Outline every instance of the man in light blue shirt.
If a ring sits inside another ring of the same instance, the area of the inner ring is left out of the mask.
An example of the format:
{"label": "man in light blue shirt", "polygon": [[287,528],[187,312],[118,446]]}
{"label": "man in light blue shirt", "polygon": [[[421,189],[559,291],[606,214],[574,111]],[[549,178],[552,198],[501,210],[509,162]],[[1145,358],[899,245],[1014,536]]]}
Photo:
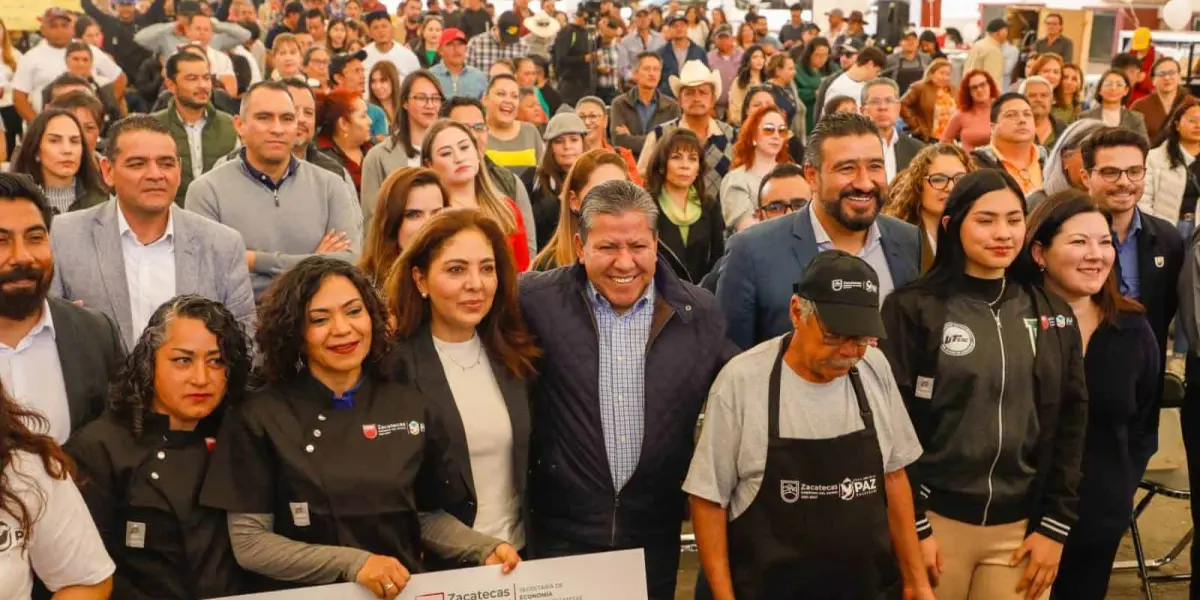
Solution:
{"label": "man in light blue shirt", "polygon": [[482,71],[466,64],[467,40],[465,33],[457,28],[448,28],[443,31],[439,43],[438,52],[442,59],[438,64],[433,66],[430,71],[440,82],[443,93],[447,99],[455,97],[466,97],[478,100],[482,98],[487,86],[487,76]]}
{"label": "man in light blue shirt", "polygon": [[666,40],[662,34],[651,29],[648,9],[641,8],[636,12],[634,20],[635,30],[626,35],[619,43],[619,63],[618,71],[623,81],[627,81],[631,78],[635,60],[640,55],[646,52],[656,52],[662,47],[666,45]]}

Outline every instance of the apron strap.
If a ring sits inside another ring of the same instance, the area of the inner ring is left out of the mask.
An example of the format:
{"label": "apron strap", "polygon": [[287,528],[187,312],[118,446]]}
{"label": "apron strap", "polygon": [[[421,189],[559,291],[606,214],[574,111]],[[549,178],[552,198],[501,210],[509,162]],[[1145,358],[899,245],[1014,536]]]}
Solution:
{"label": "apron strap", "polygon": [[854,366],[849,372],[849,376],[859,409],[864,425],[864,429],[868,431],[873,431],[875,427],[873,418],[873,414],[868,401],[858,368]]}
{"label": "apron strap", "polygon": [[783,357],[795,332],[791,332],[783,337],[769,377],[768,402],[768,440],[779,440],[780,389]]}

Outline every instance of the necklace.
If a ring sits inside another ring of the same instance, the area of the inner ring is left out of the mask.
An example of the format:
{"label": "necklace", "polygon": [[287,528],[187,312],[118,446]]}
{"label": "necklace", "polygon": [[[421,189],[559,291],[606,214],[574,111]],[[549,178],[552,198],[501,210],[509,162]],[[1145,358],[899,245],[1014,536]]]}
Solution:
{"label": "necklace", "polygon": [[1000,301],[1005,291],[1006,287],[1006,278],[1002,278],[1002,284],[1000,292],[994,300],[988,303],[989,308],[994,308],[996,304]]}
{"label": "necklace", "polygon": [[456,359],[452,350],[448,344],[442,343],[435,339],[435,346],[439,351],[440,356],[447,358],[464,372],[473,368],[479,365],[483,356],[483,349],[481,343],[477,343],[477,352],[473,362],[469,364],[465,364]]}

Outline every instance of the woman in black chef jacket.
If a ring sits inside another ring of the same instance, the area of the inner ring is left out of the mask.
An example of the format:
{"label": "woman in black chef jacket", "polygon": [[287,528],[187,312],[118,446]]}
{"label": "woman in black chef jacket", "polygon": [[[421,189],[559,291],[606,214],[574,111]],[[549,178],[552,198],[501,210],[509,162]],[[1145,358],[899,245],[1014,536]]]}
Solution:
{"label": "woman in black chef jacket", "polygon": [[524,549],[525,533],[524,498],[531,426],[525,379],[533,374],[532,361],[538,354],[517,305],[517,270],[504,233],[496,223],[475,209],[446,210],[429,219],[397,262],[385,285],[389,312],[396,316],[397,359],[403,366],[405,377],[430,399],[450,442],[446,486],[447,511],[476,530]]}
{"label": "woman in black chef jacket", "polygon": [[116,567],[112,597],[122,599],[187,600],[243,594],[243,575],[233,558],[223,511],[199,506],[198,497],[219,425],[226,408],[241,401],[250,365],[247,341],[236,319],[222,304],[194,295],[183,295],[170,300],[155,311],[110,391],[110,410],[71,437],[65,449],[77,462],[83,497]]}
{"label": "woman in black chef jacket", "polygon": [[355,581],[383,599],[398,596],[412,573],[421,571],[423,551],[476,564],[504,563],[507,572],[520,560],[512,546],[474,531],[440,509],[444,476],[442,457],[446,446],[421,394],[414,388],[391,379],[386,370],[386,311],[374,287],[361,271],[344,261],[313,255],[277,278],[260,301],[256,339],[260,351],[263,388],[252,392],[224,421],[201,496],[202,504],[226,510],[232,549],[241,567],[279,582],[276,588]]}

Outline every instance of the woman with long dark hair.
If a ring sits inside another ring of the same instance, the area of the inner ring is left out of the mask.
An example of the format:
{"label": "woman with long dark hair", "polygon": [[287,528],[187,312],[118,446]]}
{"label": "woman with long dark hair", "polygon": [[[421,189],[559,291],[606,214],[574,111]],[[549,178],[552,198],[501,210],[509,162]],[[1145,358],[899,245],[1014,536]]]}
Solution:
{"label": "woman with long dark hair", "polygon": [[729,93],[728,116],[730,125],[738,126],[742,123],[743,106],[747,91],[752,87],[766,82],[763,72],[767,62],[765,52],[761,46],[754,45],[745,50],[738,73],[731,86]]}
{"label": "woman with long dark hair", "polygon": [[401,114],[402,99],[398,92],[401,86],[398,72],[394,64],[390,61],[385,60],[377,63],[372,67],[368,77],[368,99],[370,103],[382,109],[386,117],[387,126],[390,130],[395,128],[397,116]]}
{"label": "woman with long dark hair", "polygon": [[423,16],[418,32],[418,38],[412,45],[413,51],[417,56],[422,69],[428,69],[440,63],[441,59],[438,52],[440,40],[444,29],[442,18],[436,14],[428,13]]}
{"label": "woman with long dark hair", "polygon": [[237,561],[244,569],[275,581],[278,588],[355,581],[380,598],[393,598],[402,591],[412,574],[422,571],[425,552],[473,564],[504,562],[509,570],[520,560],[510,544],[472,531],[443,510],[444,454],[449,445],[425,397],[411,385],[391,376],[387,310],[368,276],[344,261],[317,255],[305,259],[276,279],[261,299],[256,339],[261,361],[260,377],[264,385],[224,419],[200,498],[203,505],[227,511],[230,538]]}
{"label": "woman with long dark hair", "polygon": [[1147,170],[1142,197],[1138,204],[1141,211],[1179,224],[1183,239],[1188,240],[1195,228],[1195,218],[1197,198],[1200,193],[1200,174],[1190,168],[1200,150],[1200,102],[1189,96],[1179,103],[1177,108],[1169,117],[1153,144],[1153,148],[1147,155],[1146,166]]}
{"label": "woman with long dark hair", "polygon": [[704,147],[694,132],[680,128],[670,133],[658,143],[647,167],[645,188],[658,203],[661,213],[658,223],[658,233],[661,241],[683,264],[675,265],[679,278],[697,284],[710,271],[724,252],[724,236],[725,226],[720,202],[708,199],[705,192],[705,174]]}
{"label": "woman with long dark hair", "polygon": [[188,600],[235,595],[250,591],[230,545],[224,512],[200,506],[197,500],[220,424],[225,413],[242,401],[251,364],[247,339],[235,317],[221,303],[193,295],[181,295],[167,301],[154,312],[110,390],[109,411],[71,437],[65,448],[76,461],[83,482],[80,489],[107,548],[118,564],[114,580],[115,598]]}
{"label": "woman with long dark hair", "polygon": [[922,273],[929,269],[936,254],[938,234],[947,199],[957,183],[968,173],[975,170],[974,164],[960,147],[952,144],[934,144],[923,148],[912,160],[908,168],[901,171],[892,183],[888,192],[889,199],[883,210],[884,214],[898,218],[916,226],[924,234],[921,238]]}
{"label": "woman with long dark hair", "polygon": [[533,374],[533,361],[539,354],[517,305],[517,272],[505,236],[496,223],[475,209],[450,209],[432,218],[404,251],[384,287],[389,313],[395,317],[396,353],[408,381],[429,399],[449,445],[446,483],[442,490],[448,512],[476,531],[507,542],[518,550],[526,547],[527,508],[524,501],[531,428],[526,382]]}
{"label": "woman with long dark hair", "polygon": [[44,192],[55,214],[61,214],[98,205],[108,199],[108,191],[101,178],[94,154],[87,147],[84,129],[72,111],[51,107],[43,110],[26,130],[19,153],[12,161],[11,172],[30,175]]}
{"label": "woman with long dark hair", "polygon": [[566,174],[584,152],[584,138],[588,132],[586,125],[575,113],[559,113],[549,120],[543,137],[546,148],[536,172],[532,174],[532,181],[525,184],[531,191],[531,201],[534,214],[538,248],[546,245],[556,229],[561,205],[560,199]]}
{"label": "woman with long dark hair", "polygon": [[965,73],[957,95],[957,111],[950,120],[940,138],[940,143],[949,143],[960,142],[966,152],[971,152],[975,147],[985,146],[990,143],[992,126],[990,112],[992,102],[1001,95],[999,88],[988,72],[981,69],[976,69]]}
{"label": "woman with long dark hair", "polygon": [[438,118],[438,113],[445,99],[439,81],[430,71],[420,70],[409,74],[393,91],[397,109],[389,137],[368,151],[363,161],[361,192],[360,196],[364,215],[364,222],[369,223],[379,201],[378,195],[382,181],[398,168],[421,165],[420,149],[427,131]]}
{"label": "woman with long dark hair", "polygon": [[817,37],[804,46],[799,58],[796,62],[795,84],[801,101],[805,107],[806,131],[812,131],[815,126],[815,103],[822,80],[836,72],[836,66],[831,59],[831,47],[829,41],[823,37]]}
{"label": "woman with long dark hair", "polygon": [[1127,108],[1127,100],[1132,91],[1132,87],[1125,74],[1121,70],[1112,69],[1103,74],[1097,86],[1094,98],[1096,106],[1079,114],[1079,118],[1087,118],[1101,120],[1107,127],[1122,127],[1136,132],[1149,139],[1144,118],[1141,113],[1133,111]]}
{"label": "woman with long dark hair", "polygon": [[913,83],[901,99],[900,116],[910,128],[913,136],[926,141],[935,141],[940,139],[957,110],[954,90],[951,83],[952,64],[946,59],[935,59],[929,64],[921,81]]}
{"label": "woman with long dark hair", "polygon": [[1055,92],[1055,102],[1051,112],[1065,122],[1070,123],[1077,119],[1082,109],[1082,94],[1084,87],[1084,74],[1080,67],[1071,63],[1065,63],[1062,67],[1062,78]]}
{"label": "woman with long dark hair", "polygon": [[331,54],[340,54],[348,52],[350,40],[349,27],[345,18],[341,17],[335,17],[329,21],[326,31],[326,46]]}
{"label": "woman with long dark hair", "polygon": [[392,267],[402,252],[412,241],[425,223],[434,215],[449,206],[449,194],[433,170],[417,167],[406,167],[395,170],[384,181],[379,193],[380,208],[366,225],[367,233],[362,256],[359,262],[359,267],[381,285],[386,279]]}
{"label": "woman with long dark hair", "polygon": [[1079,486],[1079,520],[1067,539],[1052,597],[1065,599],[1104,599],[1119,543],[1128,527],[1144,452],[1135,449],[1130,442],[1146,438],[1151,411],[1156,411],[1161,354],[1143,307],[1118,292],[1111,218],[1083,191],[1070,190],[1053,195],[1031,212],[1026,240],[1018,265],[1027,277],[1070,304],[1081,335],[1088,398],[1086,443]]}
{"label": "woman with long dark hair", "polygon": [[880,342],[925,453],[907,471],[915,493],[917,527],[926,566],[941,598],[955,598],[1039,598],[1053,583],[1063,545],[1075,523],[1087,408],[1081,340],[1070,306],[1038,285],[1019,279],[1010,269],[1025,238],[1025,201],[1018,183],[1004,171],[984,169],[966,175],[955,186],[947,200],[938,235],[937,254],[929,271],[887,297],[881,311],[889,336]]}
{"label": "woman with long dark hair", "polygon": [[371,124],[366,103],[359,94],[345,89],[336,89],[332,92],[318,96],[317,125],[317,147],[342,165],[350,175],[357,193],[361,189],[362,173],[362,165],[366,155],[372,147],[370,130]]}

